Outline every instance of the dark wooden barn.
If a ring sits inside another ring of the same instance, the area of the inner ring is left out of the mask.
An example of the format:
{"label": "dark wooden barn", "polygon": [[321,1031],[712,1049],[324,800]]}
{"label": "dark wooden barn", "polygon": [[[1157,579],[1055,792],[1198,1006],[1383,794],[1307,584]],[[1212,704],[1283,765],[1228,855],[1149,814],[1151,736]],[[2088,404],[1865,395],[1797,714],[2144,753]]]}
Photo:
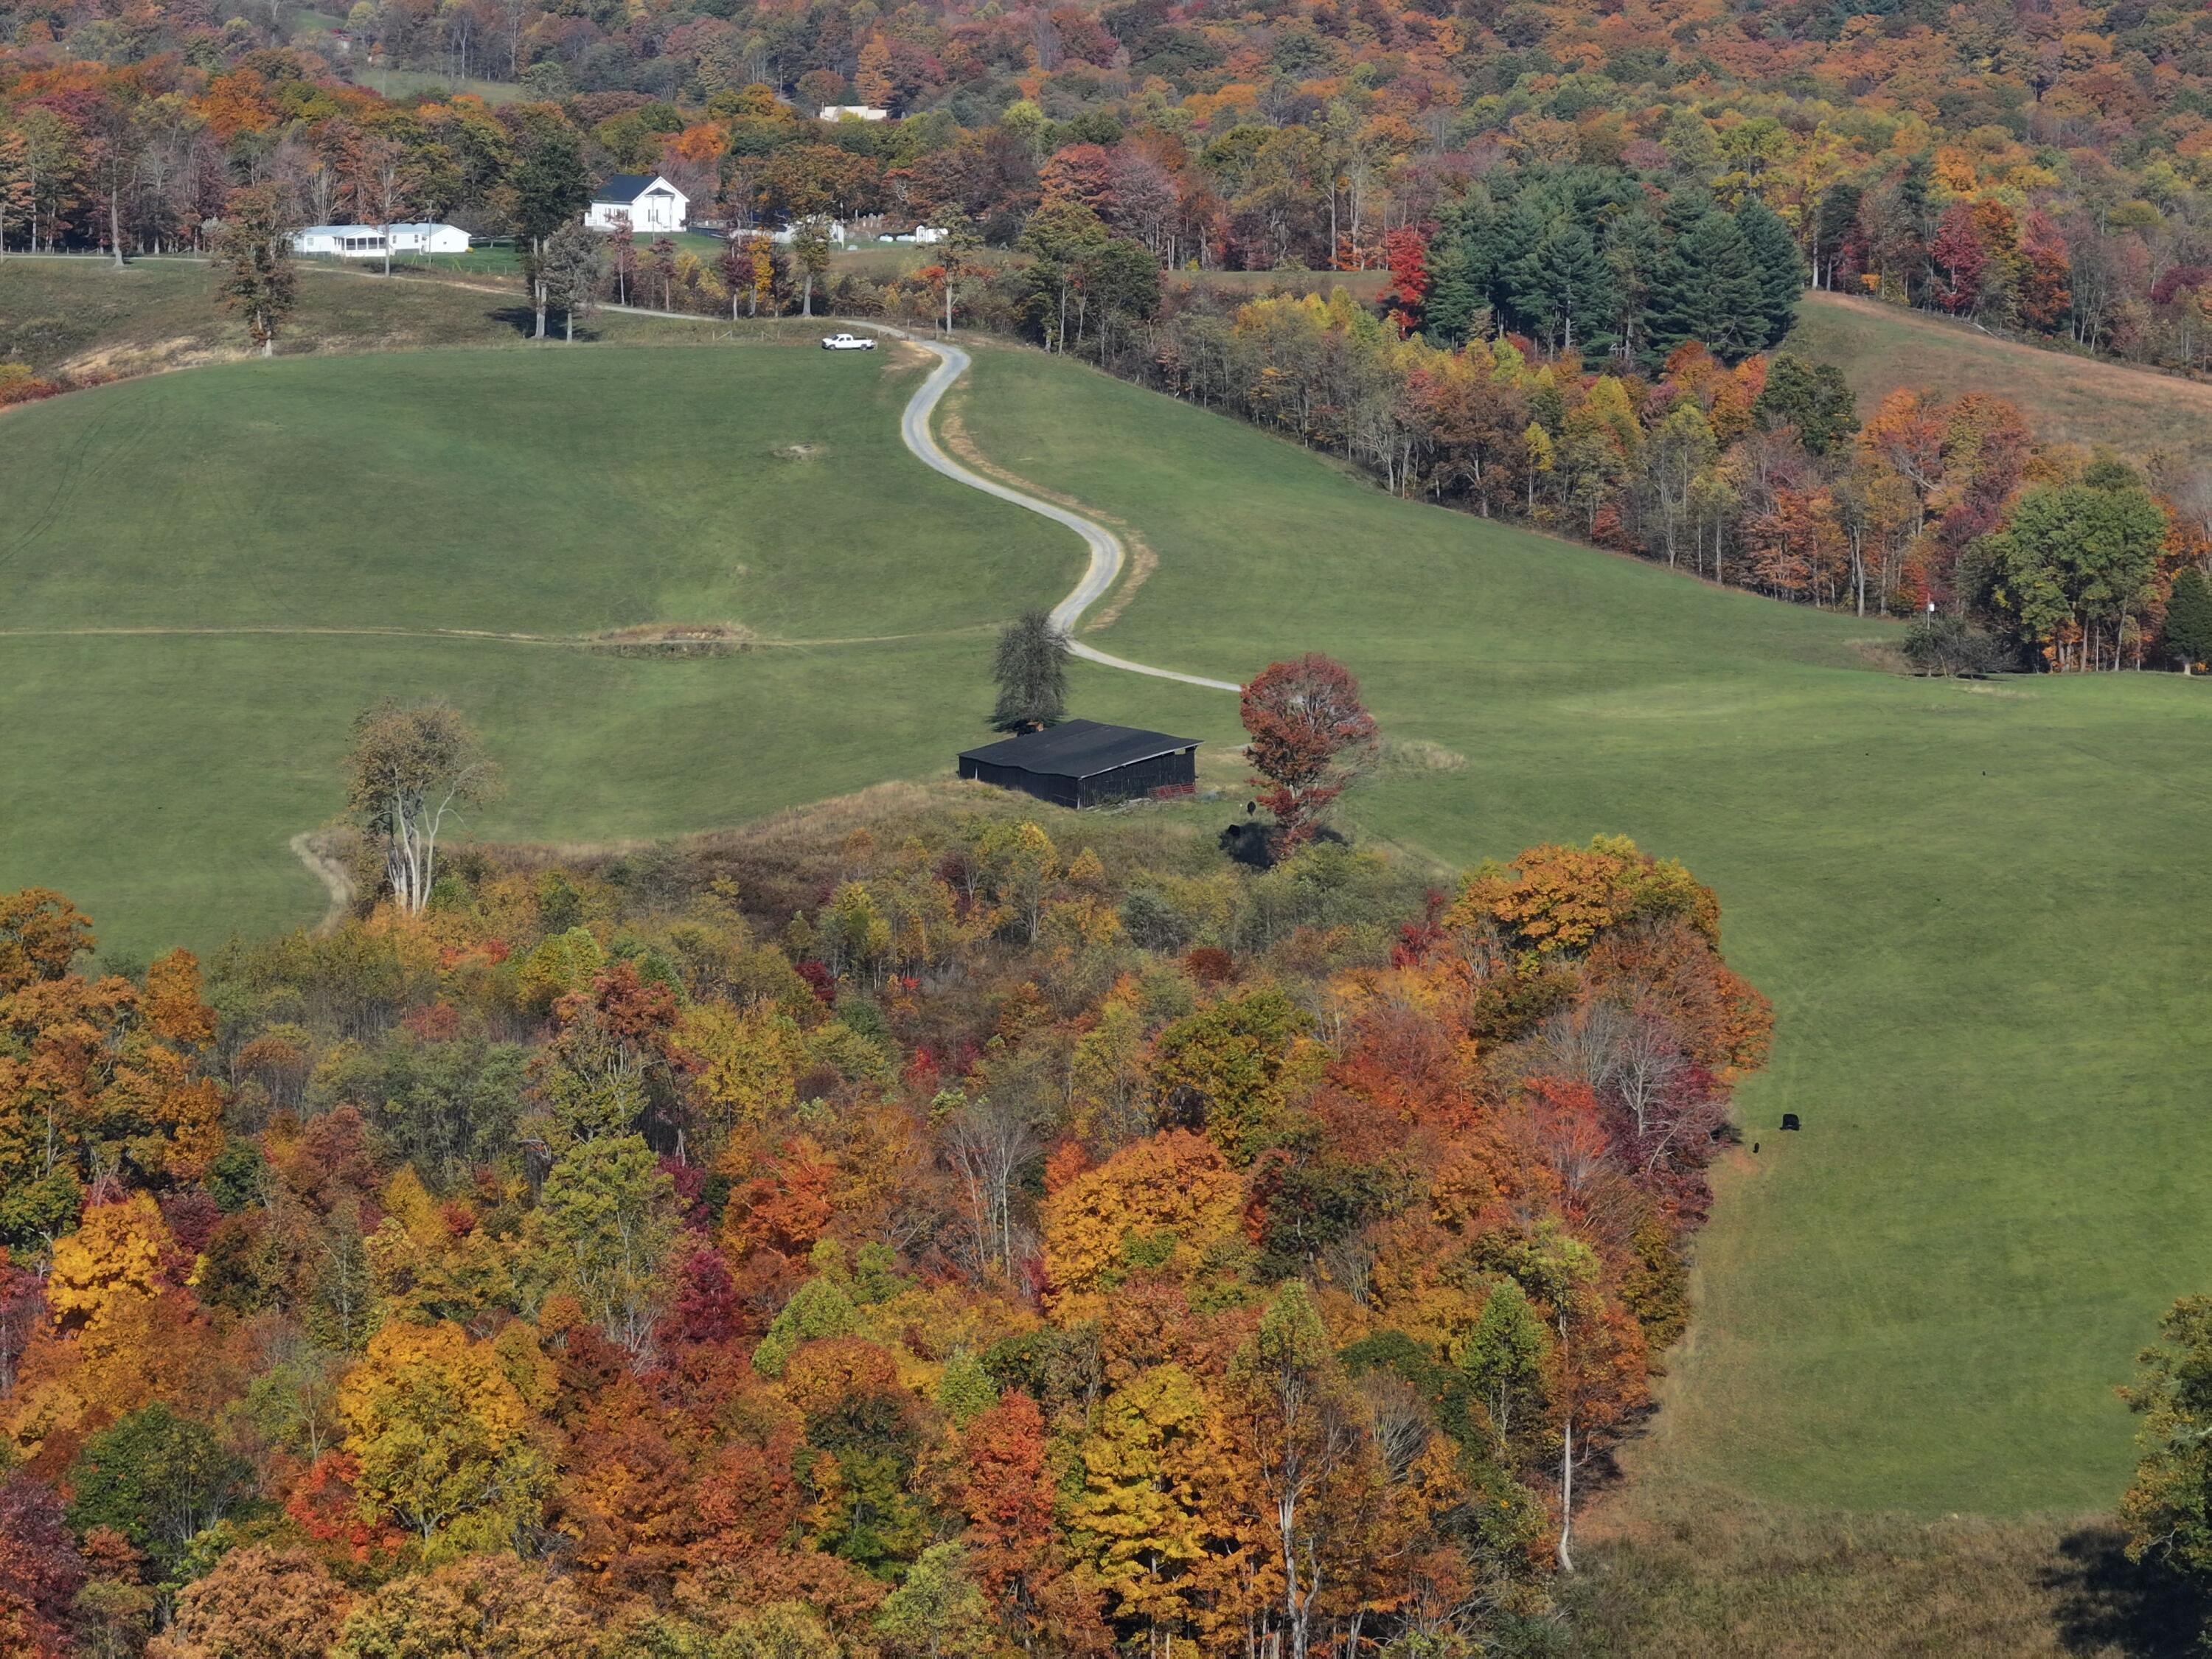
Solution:
{"label": "dark wooden barn", "polygon": [[1157,789],[1192,786],[1195,781],[1195,751],[1200,740],[1074,719],[1043,731],[1024,733],[962,753],[958,757],[959,776],[1023,792],[1065,807],[1081,808],[1147,795]]}

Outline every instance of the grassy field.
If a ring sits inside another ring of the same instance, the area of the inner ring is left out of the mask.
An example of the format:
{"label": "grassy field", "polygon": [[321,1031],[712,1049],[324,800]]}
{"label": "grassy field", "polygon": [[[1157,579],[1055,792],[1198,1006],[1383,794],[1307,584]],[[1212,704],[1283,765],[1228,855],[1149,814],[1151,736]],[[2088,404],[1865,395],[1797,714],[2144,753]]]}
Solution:
{"label": "grassy field", "polygon": [[489,105],[519,101],[526,95],[524,88],[517,82],[472,77],[458,77],[430,71],[390,69],[362,70],[356,77],[359,84],[388,99],[407,98],[434,90],[476,95]]}
{"label": "grassy field", "polygon": [[[1388,498],[1260,434],[1031,353],[984,353],[959,418],[990,456],[1133,525],[1159,562],[1100,645],[1146,662],[1231,678],[1303,648],[1332,652],[1360,673],[1385,729],[1465,755],[1465,769],[1381,783],[1358,809],[1377,830],[1455,862],[1612,830],[1686,860],[1727,905],[1729,955],[1776,999],[1779,1024],[1772,1067],[1742,1097],[1749,1137],[1699,1254],[1700,1316],[1640,1465],[1662,1480],[1693,1479],[1773,1501],[1908,1513],[2087,1511],[2111,1504],[2125,1478],[2130,1421],[2111,1393],[2174,1294],[2212,1285],[2198,1188],[2212,1158],[2212,1123],[2200,1109],[2212,1061],[2201,1003],[2212,946],[2185,918],[2212,899],[2202,838],[2206,686],[2159,675],[1974,684],[1917,682],[1870,671],[1858,646],[1882,627],[1715,591],[1644,566]],[[1085,709],[1219,739],[1234,732],[1233,701],[1167,684],[1111,684],[1085,670]],[[1802,1115],[1803,1134],[1772,1133],[1783,1110]]]}
{"label": "grassy field", "polygon": [[[919,366],[894,353],[859,359],[766,346],[687,351],[595,348],[422,353],[240,363],[120,384],[0,416],[0,499],[24,505],[0,533],[0,727],[12,733],[8,811],[0,818],[0,890],[32,882],[66,889],[94,913],[109,943],[141,954],[172,936],[202,944],[313,916],[318,890],[284,842],[337,811],[346,722],[378,696],[447,696],[480,720],[514,780],[507,799],[471,829],[500,836],[592,841],[702,829],[885,778],[935,772],[981,728],[993,623],[1073,581],[1081,552],[1043,526],[908,463],[895,428]],[[640,623],[736,622],[779,643],[719,659],[617,659],[576,646],[573,637]]]}
{"label": "grassy field", "polygon": [[1970,1655],[2018,1659],[2177,1659],[2198,1649],[2194,1600],[2154,1568],[2128,1564],[2111,1516],[1998,1518],[1954,1516],[1929,1520],[1778,1507],[1695,1487],[1633,1491],[1591,1515],[1578,1555],[1583,1571],[1559,1586],[1570,1659],[1620,1659],[1620,1656],[1698,1656],[1704,1659],[1942,1659]]}
{"label": "grassy field", "polygon": [[1947,395],[1978,389],[2011,399],[2027,414],[2039,438],[2113,447],[2140,458],[2160,449],[2178,455],[2212,455],[2212,385],[1991,337],[1966,323],[1854,296],[1808,293],[1787,349],[1843,367],[1866,415],[1889,392],[1900,387],[1931,387]]}
{"label": "grassy field", "polygon": [[[68,370],[129,374],[241,356],[252,349],[244,325],[220,307],[208,265],[188,259],[140,260],[119,270],[104,260],[12,256],[0,262],[0,362],[21,362],[41,372]],[[472,289],[401,277],[392,283],[364,270],[325,268],[303,264],[298,308],[279,342],[280,353],[363,351],[435,346],[526,345],[532,319],[519,287]],[[582,337],[641,343],[699,338],[699,325],[601,313],[581,332]]]}

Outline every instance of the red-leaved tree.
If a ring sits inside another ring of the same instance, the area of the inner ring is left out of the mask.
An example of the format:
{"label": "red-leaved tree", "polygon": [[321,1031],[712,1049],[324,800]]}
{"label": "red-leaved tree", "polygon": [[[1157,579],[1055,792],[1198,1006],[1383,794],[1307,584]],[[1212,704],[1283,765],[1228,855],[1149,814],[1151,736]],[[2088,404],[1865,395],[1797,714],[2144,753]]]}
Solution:
{"label": "red-leaved tree", "polygon": [[1312,838],[1327,808],[1357,776],[1372,752],[1377,734],[1376,723],[1360,699],[1358,682],[1343,665],[1320,653],[1310,653],[1294,660],[1272,664],[1243,690],[1241,718],[1250,739],[1247,751],[1266,788],[1257,799],[1277,821],[1279,852]]}
{"label": "red-leaved tree", "polygon": [[1427,241],[1419,232],[1409,227],[1391,231],[1385,240],[1385,256],[1390,277],[1382,296],[1391,320],[1401,336],[1419,329],[1424,323],[1425,301],[1432,282],[1426,265]]}

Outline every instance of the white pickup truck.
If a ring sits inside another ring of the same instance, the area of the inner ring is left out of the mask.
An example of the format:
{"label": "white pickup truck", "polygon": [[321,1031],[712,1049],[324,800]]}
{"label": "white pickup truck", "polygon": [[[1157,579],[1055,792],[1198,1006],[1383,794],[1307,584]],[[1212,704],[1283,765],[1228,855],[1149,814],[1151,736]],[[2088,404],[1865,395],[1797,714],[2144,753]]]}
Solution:
{"label": "white pickup truck", "polygon": [[876,349],[877,342],[872,337],[857,337],[847,332],[842,331],[822,338],[821,344],[825,350],[872,350]]}

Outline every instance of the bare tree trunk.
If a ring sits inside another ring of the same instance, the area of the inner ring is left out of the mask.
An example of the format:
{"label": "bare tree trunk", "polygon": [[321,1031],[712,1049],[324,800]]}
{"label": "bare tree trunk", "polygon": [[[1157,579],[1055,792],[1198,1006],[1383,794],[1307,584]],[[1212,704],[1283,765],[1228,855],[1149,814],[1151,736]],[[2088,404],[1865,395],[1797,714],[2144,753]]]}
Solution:
{"label": "bare tree trunk", "polygon": [[1573,1434],[1571,1414],[1565,1425],[1562,1460],[1562,1504],[1561,1528],[1557,1547],[1557,1558],[1562,1570],[1568,1572],[1576,1571],[1571,1552],[1572,1506]]}

